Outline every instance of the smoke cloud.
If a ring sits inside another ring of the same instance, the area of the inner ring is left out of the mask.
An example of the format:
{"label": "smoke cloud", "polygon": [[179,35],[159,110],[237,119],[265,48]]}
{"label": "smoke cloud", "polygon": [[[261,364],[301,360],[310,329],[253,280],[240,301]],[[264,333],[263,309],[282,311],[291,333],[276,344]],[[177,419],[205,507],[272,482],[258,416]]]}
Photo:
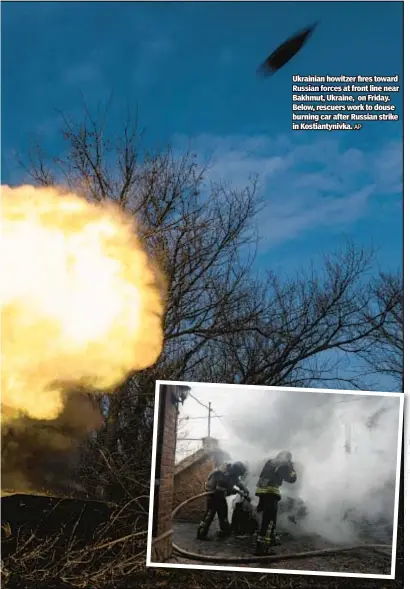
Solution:
{"label": "smoke cloud", "polygon": [[2,490],[32,491],[46,484],[46,464],[51,471],[60,457],[69,454],[87,434],[101,427],[104,422],[97,401],[88,393],[111,392],[133,371],[145,369],[155,363],[163,346],[164,279],[149,258],[137,234],[134,222],[119,209],[107,203],[94,204],[62,189],[25,186],[14,188],[3,186],[1,220],[2,256],[1,305],[2,337],[1,415],[2,431]]}
{"label": "smoke cloud", "polygon": [[246,404],[236,403],[229,416],[230,441],[225,448],[236,458],[247,461],[249,468],[249,485],[251,492],[255,492],[256,482],[265,461],[282,450],[292,451],[299,481],[294,485],[282,483],[282,506],[288,497],[302,500],[307,508],[307,516],[294,525],[286,517],[279,518],[278,526],[287,528],[293,533],[314,533],[338,543],[355,541],[366,533],[382,541],[392,541],[400,404],[400,398],[396,396],[375,396],[328,393],[314,393],[303,391],[252,391],[252,403]]}

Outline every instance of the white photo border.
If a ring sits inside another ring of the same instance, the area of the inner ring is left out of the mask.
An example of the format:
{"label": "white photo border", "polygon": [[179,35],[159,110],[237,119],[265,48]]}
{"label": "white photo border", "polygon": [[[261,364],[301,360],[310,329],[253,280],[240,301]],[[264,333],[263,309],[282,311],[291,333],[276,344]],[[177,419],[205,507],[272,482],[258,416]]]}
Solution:
{"label": "white photo border", "polygon": [[[146,567],[200,570],[212,570],[230,572],[277,573],[281,574],[365,578],[390,580],[395,579],[396,562],[400,484],[402,449],[405,393],[328,389],[304,388],[251,385],[212,383],[185,381],[157,380],[155,390],[154,420],[153,429],[150,497]],[[154,507],[155,470],[156,464],[159,405],[159,394],[161,385],[176,385],[192,387],[197,386],[213,388],[239,389],[271,390],[281,392],[294,392],[298,390],[314,393],[343,394],[357,396],[387,396],[400,398],[396,472],[395,500],[394,511],[391,570],[390,575],[385,575],[353,573],[342,573],[319,571],[311,571],[253,567],[237,567],[231,566],[167,563],[151,562],[152,544],[152,531]]]}

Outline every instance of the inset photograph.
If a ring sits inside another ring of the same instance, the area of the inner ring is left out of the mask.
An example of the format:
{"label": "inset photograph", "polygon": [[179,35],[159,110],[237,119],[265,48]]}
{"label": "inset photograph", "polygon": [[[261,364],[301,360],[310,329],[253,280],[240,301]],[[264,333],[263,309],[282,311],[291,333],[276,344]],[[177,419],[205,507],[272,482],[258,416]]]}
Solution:
{"label": "inset photograph", "polygon": [[217,384],[157,381],[152,466],[147,566],[158,567],[237,570],[394,579],[395,571],[404,394]]}

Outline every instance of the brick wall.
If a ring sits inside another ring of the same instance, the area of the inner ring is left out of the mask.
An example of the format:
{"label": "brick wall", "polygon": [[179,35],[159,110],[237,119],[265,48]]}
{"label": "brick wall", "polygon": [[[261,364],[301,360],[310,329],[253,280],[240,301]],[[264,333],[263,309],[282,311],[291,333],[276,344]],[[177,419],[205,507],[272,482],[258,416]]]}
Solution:
{"label": "brick wall", "polygon": [[[176,435],[177,431],[178,404],[176,400],[181,393],[186,394],[190,387],[174,385],[161,385],[159,396],[159,406],[156,463],[151,558],[151,563],[160,563],[166,561],[172,554],[172,510],[184,500],[204,491],[204,484],[209,473],[219,464],[228,459],[227,455],[219,449],[217,440],[210,438],[204,438],[202,450],[191,457],[182,465],[175,466]],[[205,498],[185,507],[180,516],[188,520],[199,521],[205,509]]]}
{"label": "brick wall", "polygon": [[[219,448],[218,440],[211,437],[207,437],[202,439],[202,449],[189,456],[176,466],[174,482],[173,507],[176,507],[187,499],[205,491],[205,482],[210,472],[215,468],[224,462],[230,459],[230,456]],[[180,519],[198,522],[202,517],[206,507],[206,498],[201,498],[193,502],[182,508],[177,517]]]}
{"label": "brick wall", "polygon": [[[216,466],[216,462],[213,456],[205,453],[202,457],[190,466],[175,474],[174,483],[173,506],[174,508],[187,499],[193,496],[204,492],[204,486],[207,476]],[[180,519],[199,522],[204,513],[206,505],[206,499],[202,498],[185,506],[178,514],[178,519]]]}
{"label": "brick wall", "polygon": [[156,465],[156,490],[154,500],[154,519],[151,558],[151,562],[162,562],[170,557],[172,550],[172,523],[171,519],[173,500],[175,457],[177,414],[177,405],[175,401],[175,395],[183,388],[175,385],[162,385],[160,389],[157,450]]}

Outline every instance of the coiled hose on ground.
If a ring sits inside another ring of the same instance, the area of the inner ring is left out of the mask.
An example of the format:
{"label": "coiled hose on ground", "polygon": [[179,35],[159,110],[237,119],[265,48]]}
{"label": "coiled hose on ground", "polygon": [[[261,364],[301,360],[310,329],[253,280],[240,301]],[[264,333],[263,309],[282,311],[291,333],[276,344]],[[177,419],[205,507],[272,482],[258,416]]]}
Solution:
{"label": "coiled hose on ground", "polygon": [[[392,547],[387,544],[359,544],[347,546],[301,552],[281,554],[274,554],[263,556],[235,557],[215,556],[207,555],[188,551],[173,543],[173,548],[176,553],[188,559],[216,563],[268,563],[294,559],[299,559],[345,552],[357,550],[363,548],[386,554],[386,549],[391,551]],[[192,502],[208,495],[209,493],[203,492],[186,500],[176,507],[171,515],[173,520],[181,509]]]}

